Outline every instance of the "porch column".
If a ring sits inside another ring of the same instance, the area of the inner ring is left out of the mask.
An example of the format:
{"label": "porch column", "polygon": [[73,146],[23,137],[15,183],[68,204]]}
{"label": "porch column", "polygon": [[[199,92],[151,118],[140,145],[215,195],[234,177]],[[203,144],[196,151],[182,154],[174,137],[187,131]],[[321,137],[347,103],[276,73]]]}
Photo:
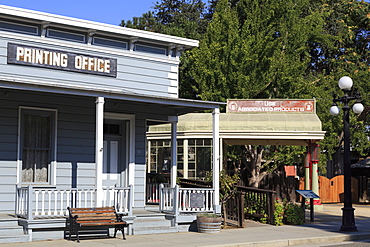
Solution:
{"label": "porch column", "polygon": [[215,108],[213,111],[212,115],[213,125],[213,174],[213,187],[215,191],[214,194],[214,201],[215,209],[216,213],[221,212],[220,208],[219,189],[219,185],[220,163],[220,155],[219,128],[219,117],[220,113],[219,108]]}
{"label": "porch column", "polygon": [[[316,143],[314,143],[310,142],[310,161],[312,165],[311,184],[311,190],[315,193],[320,196],[319,193],[319,185],[318,172],[319,152],[319,145]],[[322,205],[320,199],[321,198],[314,198],[314,204],[316,209]]]}
{"label": "porch column", "polygon": [[104,97],[97,97],[96,100],[96,137],[95,146],[96,178],[96,200],[95,202],[97,207],[98,207],[102,206],[103,196],[102,180],[103,164],[103,135],[104,113]]}
{"label": "porch column", "polygon": [[311,189],[310,186],[310,156],[309,152],[307,150],[307,154],[306,152],[305,157],[304,165],[305,173],[304,188],[305,190],[309,190]]}
{"label": "porch column", "polygon": [[169,120],[171,123],[171,180],[170,182],[171,188],[174,188],[176,184],[177,174],[177,127],[178,117],[176,116],[169,116]]}

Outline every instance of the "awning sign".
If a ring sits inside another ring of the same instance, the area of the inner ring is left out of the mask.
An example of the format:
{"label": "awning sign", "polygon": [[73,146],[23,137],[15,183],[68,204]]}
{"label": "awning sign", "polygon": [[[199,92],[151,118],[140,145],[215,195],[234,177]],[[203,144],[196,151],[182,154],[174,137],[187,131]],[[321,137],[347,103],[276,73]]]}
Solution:
{"label": "awning sign", "polygon": [[8,64],[16,64],[47,68],[71,71],[92,74],[116,77],[117,73],[117,60],[115,59],[75,53],[57,50],[8,43],[8,49],[7,60]]}
{"label": "awning sign", "polygon": [[304,112],[315,113],[315,100],[227,100],[227,112],[237,112],[241,113],[260,112],[285,112],[300,113]]}

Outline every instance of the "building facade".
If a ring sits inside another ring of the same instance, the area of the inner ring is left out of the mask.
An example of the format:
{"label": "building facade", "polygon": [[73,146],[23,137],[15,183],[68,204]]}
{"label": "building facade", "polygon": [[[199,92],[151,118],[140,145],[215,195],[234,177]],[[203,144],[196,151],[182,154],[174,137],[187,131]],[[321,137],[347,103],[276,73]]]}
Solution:
{"label": "building facade", "polygon": [[[172,123],[172,136],[176,139],[176,125],[178,116],[189,112],[218,109],[218,103],[178,99],[178,69],[180,52],[198,46],[198,41],[50,14],[5,6],[0,6],[0,184],[0,213],[14,213],[27,216],[31,218],[42,215],[63,215],[69,196],[81,197],[97,206],[105,204],[109,188],[130,188],[132,208],[143,208],[145,204],[146,145],[146,130],[149,125],[158,121]],[[33,199],[27,199],[25,192],[31,194]]]}

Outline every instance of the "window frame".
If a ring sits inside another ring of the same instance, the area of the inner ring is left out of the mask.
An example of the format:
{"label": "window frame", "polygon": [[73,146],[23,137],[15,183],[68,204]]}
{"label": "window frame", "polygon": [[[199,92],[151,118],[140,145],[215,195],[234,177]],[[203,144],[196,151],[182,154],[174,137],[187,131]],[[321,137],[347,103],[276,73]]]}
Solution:
{"label": "window frame", "polygon": [[[18,112],[18,139],[17,162],[17,170],[18,168],[17,177],[17,184],[32,185],[56,185],[56,173],[57,141],[57,109],[45,108],[32,107],[20,106]],[[51,116],[51,127],[50,134],[51,132],[50,141],[50,167],[48,167],[47,176],[48,174],[48,182],[26,182],[22,181],[22,160],[23,138],[23,119],[25,113],[48,114]]]}

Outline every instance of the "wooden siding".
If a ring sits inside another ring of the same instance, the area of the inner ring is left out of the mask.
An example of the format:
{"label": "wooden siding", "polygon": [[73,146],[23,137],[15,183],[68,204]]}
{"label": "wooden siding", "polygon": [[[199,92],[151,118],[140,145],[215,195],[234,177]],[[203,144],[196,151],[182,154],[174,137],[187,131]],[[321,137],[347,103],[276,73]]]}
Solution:
{"label": "wooden siding", "polygon": [[[14,211],[15,186],[17,182],[17,166],[18,122],[19,107],[31,107],[57,110],[57,144],[56,167],[56,186],[62,188],[69,188],[73,187],[82,188],[95,188],[95,98],[33,92],[1,89],[0,94],[0,188],[0,213],[8,213]],[[135,138],[135,198],[134,207],[143,207],[145,203],[145,183],[146,167],[145,163],[146,119],[166,121],[168,112],[161,106],[136,103],[125,101],[112,100],[105,98],[105,112],[110,112],[130,114],[135,114],[136,131]]]}
{"label": "wooden siding", "polygon": [[[13,212],[15,207],[14,202],[16,188],[15,183],[16,185],[16,167],[17,163],[16,161],[0,160],[0,192],[1,190],[0,199],[0,213]],[[1,139],[1,134],[0,137]]]}
{"label": "wooden siding", "polygon": [[[55,45],[45,44],[45,39],[35,37],[33,42],[18,40],[13,40],[3,38],[0,32],[0,71],[2,76],[8,76],[13,78],[26,79],[43,82],[63,84],[74,87],[79,87],[96,88],[108,90],[118,90],[122,92],[164,97],[177,97],[178,84],[176,79],[178,75],[177,70],[178,61],[164,56],[162,59],[152,59],[148,56],[141,55],[134,56],[126,50],[108,49],[103,49],[105,52],[100,51],[98,47],[94,48],[85,44],[79,44],[80,49],[65,47],[64,42],[54,42]],[[7,46],[8,42],[65,51],[105,57],[117,59],[117,78],[75,72],[71,72],[45,68],[7,64]],[[126,51],[127,55],[123,55]],[[18,72],[22,70],[21,74]]]}

